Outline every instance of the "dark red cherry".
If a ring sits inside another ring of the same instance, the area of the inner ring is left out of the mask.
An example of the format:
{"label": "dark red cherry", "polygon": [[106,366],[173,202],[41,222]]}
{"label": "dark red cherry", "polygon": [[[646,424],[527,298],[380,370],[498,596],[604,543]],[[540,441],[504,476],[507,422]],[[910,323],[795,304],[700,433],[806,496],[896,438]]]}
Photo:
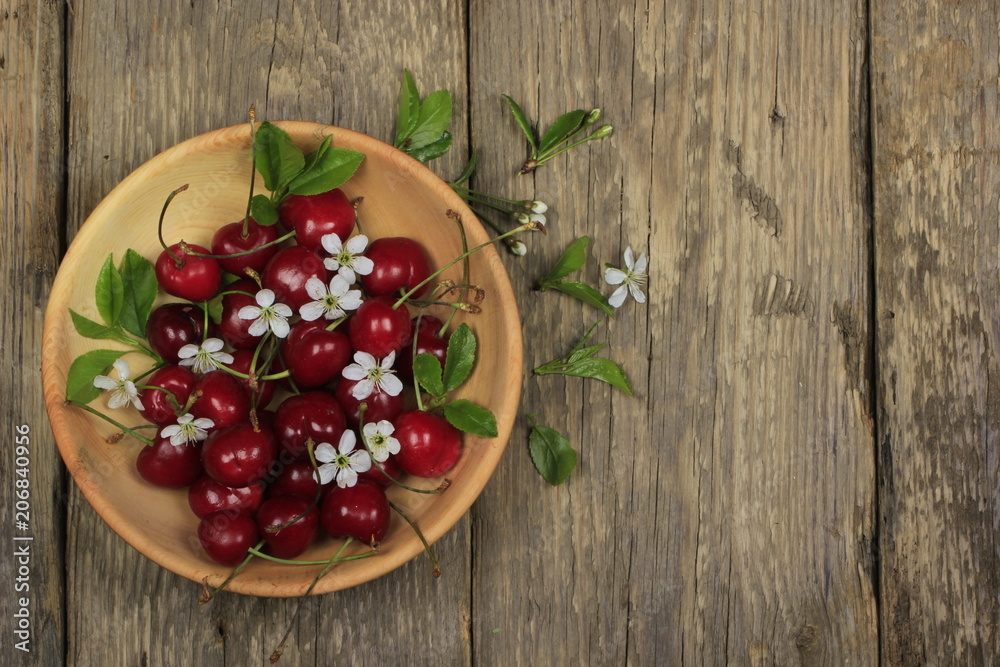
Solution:
{"label": "dark red cherry", "polygon": [[167,392],[171,393],[182,410],[185,405],[199,378],[189,368],[176,365],[168,365],[158,370],[141,383],[146,387],[159,387],[163,389],[144,389],[141,394],[141,401],[144,407],[139,413],[148,421],[157,425],[167,425],[175,422],[178,416]]}
{"label": "dark red cherry", "polygon": [[141,477],[148,482],[157,486],[174,489],[186,487],[193,483],[201,473],[200,447],[195,444],[174,446],[168,438],[157,435],[152,446],[144,447],[139,453],[136,460],[136,467]]}
{"label": "dark red cherry", "polygon": [[[191,301],[208,301],[219,291],[222,270],[217,260],[210,257],[199,257],[186,254],[178,243],[170,247],[170,251],[181,261],[178,261],[166,251],[162,251],[155,264],[155,273],[160,286],[169,294]],[[198,245],[186,244],[190,250],[197,253],[210,254],[208,250]]]}
{"label": "dark red cherry", "polygon": [[246,306],[257,306],[255,296],[259,289],[255,282],[249,279],[244,279],[235,282],[225,288],[225,292],[232,292],[223,296],[222,305],[223,306],[221,320],[218,326],[219,332],[222,337],[228,344],[237,349],[252,349],[257,346],[262,337],[251,335],[249,329],[254,320],[239,318],[239,311]]}
{"label": "dark red cherry", "polygon": [[321,487],[314,476],[314,472],[311,462],[307,460],[298,460],[285,465],[275,479],[267,486],[267,493],[269,497],[293,495],[313,499]]}
{"label": "dark red cherry", "polygon": [[380,361],[391,352],[399,352],[411,339],[411,330],[409,314],[404,305],[394,309],[395,298],[382,296],[365,300],[348,321],[348,333],[353,350],[367,352]]}
{"label": "dark red cherry", "polygon": [[203,518],[214,512],[228,510],[251,515],[255,513],[263,501],[264,491],[264,485],[257,483],[249,486],[232,488],[221,484],[208,475],[204,475],[196,480],[190,487],[188,493],[188,499],[189,505],[196,516]]}
{"label": "dark red cherry", "polygon": [[454,466],[460,456],[462,448],[462,437],[460,432],[442,417],[418,410],[412,410],[400,414],[393,423],[395,427],[394,436],[400,441],[400,451],[396,457],[400,466],[404,472],[418,477],[431,478],[444,474]]}
{"label": "dark red cherry", "polygon": [[244,237],[244,224],[242,220],[224,225],[216,231],[212,241],[212,253],[216,255],[230,255],[259,249],[249,254],[232,257],[221,257],[217,260],[222,269],[236,275],[245,276],[244,269],[249,268],[259,273],[270,259],[279,249],[278,245],[263,246],[277,240],[279,235],[275,225],[267,226],[259,224],[251,217],[246,224],[246,233]]}
{"label": "dark red cherry", "polygon": [[328,284],[327,271],[320,256],[307,248],[300,246],[293,246],[281,250],[268,262],[261,275],[262,285],[275,293],[276,302],[287,304],[295,313],[304,304],[313,300],[306,291],[306,283],[311,278],[317,278]]}
{"label": "dark red cherry", "polygon": [[277,446],[272,430],[262,425],[257,431],[249,421],[243,421],[221,428],[213,429],[202,446],[202,464],[205,470],[213,479],[228,487],[245,487],[261,480],[266,476],[277,454]]}
{"label": "dark red cherry", "polygon": [[396,396],[391,396],[376,386],[372,394],[364,399],[356,399],[351,391],[360,382],[341,378],[335,387],[334,394],[338,402],[343,409],[348,424],[354,428],[358,427],[360,419],[360,404],[364,403],[368,406],[364,416],[365,423],[369,423],[384,420],[392,421],[404,410],[405,402],[403,392]]}
{"label": "dark red cherry", "polygon": [[216,429],[248,419],[250,409],[250,400],[239,379],[223,370],[215,370],[205,374],[198,380],[195,390],[202,393],[192,406],[191,413],[197,418],[207,418],[213,421]]}
{"label": "dark red cherry", "polygon": [[318,532],[319,512],[317,508],[312,506],[312,500],[298,496],[283,496],[269,499],[262,504],[257,514],[258,531],[269,547],[269,553],[277,558],[291,559],[306,551],[312,544]]}
{"label": "dark red cherry", "polygon": [[[426,279],[431,274],[429,258],[422,245],[409,237],[385,237],[374,240],[367,248],[365,256],[372,260],[374,267],[371,273],[359,278],[367,294],[371,296],[385,296],[397,294],[401,291],[408,291]],[[412,295],[418,297],[426,290],[425,286]]]}
{"label": "dark red cherry", "polygon": [[355,226],[355,213],[351,203],[340,189],[334,189],[327,192],[315,195],[288,195],[279,210],[279,219],[285,228],[296,231],[296,241],[299,245],[312,250],[318,250],[322,247],[321,240],[324,235],[334,233],[345,243]]}
{"label": "dark red cherry", "polygon": [[198,527],[198,537],[208,556],[214,561],[223,565],[234,566],[243,561],[251,548],[260,540],[256,521],[248,515],[230,510],[222,510],[204,517]]}
{"label": "dark red cherry", "polygon": [[329,323],[325,320],[311,322],[302,321],[292,327],[290,333],[281,345],[282,357],[292,379],[299,388],[311,388],[318,387],[337,379],[350,361],[352,353],[351,345],[347,335],[338,330],[328,331],[324,328]]}
{"label": "dark red cherry", "polygon": [[307,453],[306,442],[310,437],[316,445],[326,442],[336,447],[346,427],[345,416],[339,404],[331,394],[320,390],[291,396],[281,403],[276,412],[275,432],[282,451],[297,459]]}
{"label": "dark red cherry", "polygon": [[[258,379],[272,372],[262,368],[262,359],[258,356],[257,383],[257,390],[251,389],[249,378],[236,377],[253,403],[259,407],[264,407],[269,404],[276,390],[276,381],[272,380],[265,381]],[[233,352],[233,362],[226,366],[237,372],[248,375],[254,355],[254,350],[243,349]],[[256,403],[253,402],[256,393]]]}
{"label": "dark red cherry", "polygon": [[323,502],[321,520],[324,530],[332,537],[352,537],[367,544],[376,543],[383,539],[388,529],[391,517],[389,503],[381,486],[360,478],[353,487],[341,488],[335,486],[327,494]]}
{"label": "dark red cherry", "polygon": [[[437,317],[425,315],[412,320],[412,329],[417,345],[417,354],[428,353],[436,357],[443,367],[446,359],[448,340],[437,335],[443,325]],[[412,341],[401,349],[394,366],[401,378],[407,381],[413,381],[413,346]]]}
{"label": "dark red cherry", "polygon": [[170,364],[179,362],[178,351],[187,344],[200,344],[204,337],[205,313],[199,306],[186,303],[170,303],[159,306],[151,312],[146,325],[146,337],[154,351]]}
{"label": "dark red cherry", "polygon": [[402,470],[396,460],[395,456],[390,456],[387,460],[379,464],[385,472],[380,471],[377,465],[373,462],[369,470],[358,475],[359,479],[364,479],[375,483],[384,488],[388,487],[394,483],[389,478],[399,481],[403,474]]}

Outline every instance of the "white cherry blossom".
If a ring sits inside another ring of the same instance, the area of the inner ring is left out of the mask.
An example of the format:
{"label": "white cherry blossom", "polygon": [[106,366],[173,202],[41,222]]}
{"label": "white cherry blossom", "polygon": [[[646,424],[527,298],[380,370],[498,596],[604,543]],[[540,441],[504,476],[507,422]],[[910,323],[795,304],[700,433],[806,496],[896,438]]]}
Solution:
{"label": "white cherry blossom", "polygon": [[371,466],[371,458],[365,449],[356,449],[357,439],[354,431],[347,429],[342,435],[336,451],[330,443],[322,443],[317,446],[315,452],[315,459],[322,463],[314,474],[320,484],[325,485],[335,479],[340,488],[352,487],[356,484],[359,473],[363,473],[369,470]]}
{"label": "white cherry blossom", "polygon": [[211,419],[203,418],[194,419],[192,414],[188,413],[178,418],[177,424],[169,425],[163,428],[160,432],[160,436],[169,438],[171,444],[175,446],[181,446],[205,440],[207,436],[207,430],[216,426]]}
{"label": "white cherry blossom", "polygon": [[362,255],[368,244],[368,238],[364,235],[357,235],[347,240],[345,245],[341,240],[338,234],[332,233],[323,236],[321,240],[322,246],[331,256],[324,260],[325,267],[331,271],[336,271],[350,284],[354,284],[357,280],[357,275],[369,275],[375,266],[372,260]]}
{"label": "white cherry blossom", "polygon": [[395,352],[391,352],[379,363],[371,354],[364,352],[356,352],[354,356],[355,363],[348,365],[342,372],[343,377],[350,380],[359,382],[352,389],[352,396],[358,400],[363,400],[369,397],[377,388],[391,396],[398,396],[404,387],[392,368],[395,359]]}
{"label": "white cherry blossom", "polygon": [[394,426],[388,420],[381,420],[376,423],[366,423],[363,428],[363,434],[373,459],[380,463],[385,462],[389,456],[399,453],[401,447],[397,438],[391,436],[394,432]]}
{"label": "white cherry blossom", "polygon": [[129,379],[130,369],[128,362],[123,358],[119,358],[113,363],[113,367],[117,373],[119,379],[115,380],[109,376],[99,375],[94,378],[93,383],[95,387],[112,392],[108,400],[108,407],[112,409],[118,409],[131,403],[136,409],[142,410],[143,406],[135,384]]}
{"label": "white cherry blossom", "polygon": [[646,298],[641,289],[647,281],[647,271],[648,261],[645,253],[640,254],[637,260],[632,249],[629,245],[624,252],[625,270],[614,267],[608,267],[605,272],[604,279],[608,284],[619,286],[608,299],[610,305],[615,308],[621,307],[629,292],[638,303],[645,303]]}
{"label": "white cherry blossom", "polygon": [[248,331],[251,336],[260,336],[270,330],[279,338],[285,338],[289,332],[289,325],[286,319],[293,315],[291,308],[284,303],[275,303],[275,295],[273,291],[265,288],[258,291],[255,297],[257,306],[245,306],[237,313],[239,318],[246,320],[254,320]]}
{"label": "white cherry blossom", "polygon": [[192,344],[186,344],[178,350],[179,365],[192,367],[193,373],[202,374],[221,368],[225,364],[231,364],[234,360],[233,356],[223,351],[224,342],[218,338],[207,338],[200,345]]}
{"label": "white cherry blossom", "polygon": [[333,275],[328,287],[322,280],[314,277],[309,279],[306,284],[306,292],[314,300],[300,306],[299,313],[305,321],[313,321],[323,317],[329,320],[338,319],[347,316],[345,311],[356,310],[362,303],[361,290],[350,290],[350,283],[342,275]]}

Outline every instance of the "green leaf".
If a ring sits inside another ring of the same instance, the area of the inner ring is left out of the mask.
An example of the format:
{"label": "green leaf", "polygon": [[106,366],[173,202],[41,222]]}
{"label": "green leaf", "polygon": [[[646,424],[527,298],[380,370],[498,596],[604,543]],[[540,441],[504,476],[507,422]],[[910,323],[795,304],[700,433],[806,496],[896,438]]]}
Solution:
{"label": "green leaf", "polygon": [[549,289],[554,289],[568,294],[589,305],[601,310],[613,318],[615,317],[615,311],[600,292],[586,284],[574,281],[566,281],[549,285]]}
{"label": "green leaf", "polygon": [[525,114],[519,105],[509,95],[505,94],[503,96],[507,101],[515,120],[527,139],[533,151],[532,156],[536,157],[539,151],[539,147],[530,124]]}
{"label": "green leaf", "polygon": [[559,117],[545,132],[539,144],[539,154],[544,155],[555,148],[564,141],[578,129],[583,122],[586,116],[586,112],[580,108],[569,112]]}
{"label": "green leaf", "polygon": [[109,254],[104,263],[99,273],[95,289],[95,298],[98,311],[108,326],[113,327],[117,325],[120,316],[123,300],[123,287],[121,277],[113,264],[113,255]]}
{"label": "green leaf", "polygon": [[209,318],[216,324],[221,324],[223,313],[223,300],[225,296],[224,294],[218,294],[207,303]]}
{"label": "green leaf", "polygon": [[452,100],[449,90],[439,90],[427,96],[420,106],[419,117],[415,128],[410,136],[406,148],[416,148],[426,146],[438,140],[447,129],[452,117]]}
{"label": "green leaf", "polygon": [[565,249],[548,274],[539,281],[539,290],[544,291],[557,281],[580,269],[586,261],[586,249],[589,243],[589,236],[582,236],[574,241]]}
{"label": "green leaf", "polygon": [[398,114],[394,145],[398,148],[402,148],[404,141],[412,135],[419,119],[420,101],[419,94],[411,74],[408,70],[404,69],[400,90]]}
{"label": "green leaf", "polygon": [[344,184],[356,171],[365,157],[364,153],[340,148],[331,148],[324,153],[315,164],[295,177],[289,184],[289,192],[298,195],[313,195],[327,192]]}
{"label": "green leaf", "polygon": [[305,156],[304,170],[306,171],[320,159],[330,147],[332,140],[332,135],[327,135],[319,147],[314,151]]}
{"label": "green leaf", "polygon": [[265,180],[265,187],[273,193],[288,183],[298,174],[302,171],[305,165],[305,157],[300,149],[295,146],[287,132],[266,121],[257,129],[256,140],[256,168]]}
{"label": "green leaf", "polygon": [[534,425],[529,435],[529,452],[535,467],[547,482],[553,485],[558,485],[564,482],[575,468],[578,461],[578,454],[571,446],[569,440],[557,431],[549,427]]}
{"label": "green leaf", "polygon": [[477,344],[476,338],[468,324],[463,323],[452,334],[449,340],[443,374],[444,388],[446,392],[452,391],[462,384],[469,374],[474,363]]}
{"label": "green leaf", "polygon": [[259,224],[265,226],[273,226],[278,220],[278,212],[276,206],[268,196],[263,194],[256,194],[251,201],[251,217]]}
{"label": "green leaf", "polygon": [[129,344],[134,344],[134,341],[124,334],[119,331],[103,325],[81,315],[70,309],[71,318],[77,333],[84,337],[94,339],[113,340]]}
{"label": "green leaf", "polygon": [[579,348],[574,350],[565,361],[566,364],[573,364],[582,360],[593,356],[604,347],[606,346],[606,343],[602,343],[597,345]]}
{"label": "green leaf", "polygon": [[431,143],[421,147],[410,147],[403,150],[416,159],[424,163],[442,156],[449,150],[452,144],[452,135],[446,131],[439,139]]}
{"label": "green leaf", "polygon": [[145,327],[157,293],[158,286],[153,264],[130,248],[123,259],[120,272],[123,285],[123,303],[119,322],[124,329],[139,337],[145,337]]}
{"label": "green leaf", "polygon": [[559,374],[580,377],[597,379],[615,386],[629,395],[634,396],[629,380],[625,372],[619,365],[608,359],[596,357],[589,357],[570,364],[563,365],[557,369],[535,369],[535,373],[540,375],[551,374]]}
{"label": "green leaf", "polygon": [[444,395],[445,391],[442,379],[442,368],[440,362],[434,355],[427,353],[422,353],[415,357],[413,363],[413,374],[418,383],[434,397],[440,397]]}
{"label": "green leaf", "polygon": [[447,404],[444,409],[445,418],[456,428],[467,433],[484,437],[497,437],[498,433],[495,417],[490,411],[465,399],[458,399]]}
{"label": "green leaf", "polygon": [[470,179],[476,168],[478,160],[478,148],[473,147],[469,161],[457,179],[453,183],[456,185],[460,185]]}
{"label": "green leaf", "polygon": [[98,397],[102,390],[93,385],[94,378],[99,375],[106,375],[116,360],[125,354],[125,351],[111,350],[95,350],[86,353],[74,360],[70,367],[67,378],[67,387],[66,391],[67,399],[84,403],[88,403]]}

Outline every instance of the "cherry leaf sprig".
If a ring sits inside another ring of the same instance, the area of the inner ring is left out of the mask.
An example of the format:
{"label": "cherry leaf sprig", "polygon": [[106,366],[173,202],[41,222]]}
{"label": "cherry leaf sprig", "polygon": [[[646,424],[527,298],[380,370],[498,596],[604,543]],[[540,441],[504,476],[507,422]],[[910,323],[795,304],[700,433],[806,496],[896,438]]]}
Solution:
{"label": "cherry leaf sprig", "polygon": [[453,113],[453,105],[450,92],[446,89],[433,92],[422,101],[412,76],[408,70],[404,69],[400,93],[398,116],[394,145],[416,159],[424,163],[442,156],[451,148],[452,136],[448,129]]}
{"label": "cherry leaf sprig", "polygon": [[529,453],[537,470],[547,482],[555,486],[562,484],[576,467],[578,460],[578,454],[573,448],[567,438],[554,429],[536,423],[533,415],[526,415],[532,426],[529,436]]}
{"label": "cherry leaf sprig", "polygon": [[615,318],[615,311],[604,296],[594,288],[582,282],[563,280],[568,276],[582,268],[586,262],[586,250],[590,240],[588,236],[582,236],[571,243],[561,255],[547,275],[541,278],[536,285],[536,291],[543,292],[552,289],[568,294],[589,305],[599,309],[611,317]]}
{"label": "cherry leaf sprig", "polygon": [[342,185],[351,178],[365,157],[363,153],[331,146],[332,136],[327,136],[315,151],[307,155],[294,143],[288,133],[272,123],[265,121],[257,128],[254,141],[256,170],[260,173],[271,195],[258,194],[251,199],[251,215],[259,224],[267,226],[275,224],[278,219],[278,208],[289,195],[314,195],[329,191]]}
{"label": "cherry leaf sprig", "polygon": [[496,437],[498,433],[495,417],[489,410],[466,399],[447,400],[447,394],[460,386],[469,375],[475,362],[477,342],[474,334],[469,326],[463,322],[452,334],[449,340],[444,367],[433,354],[423,353],[414,357],[413,368],[415,381],[432,397],[429,408],[443,407],[445,419],[460,431],[483,437]]}
{"label": "cherry leaf sprig", "polygon": [[609,359],[593,356],[607,345],[604,343],[588,346],[587,342],[600,321],[600,319],[591,326],[583,337],[569,353],[546,363],[534,369],[536,375],[558,374],[595,379],[608,383],[626,393],[630,396],[634,396],[628,377],[622,367]]}
{"label": "cherry leaf sprig", "polygon": [[569,141],[597,122],[601,115],[601,109],[594,109],[589,112],[582,109],[572,110],[562,115],[548,127],[541,137],[537,138],[530,122],[519,104],[509,95],[504,95],[516,123],[525,136],[531,149],[530,155],[520,169],[521,175],[531,173],[539,166],[574,147],[595,139],[600,139],[612,135],[613,129],[611,125],[603,125],[588,136],[571,143]]}

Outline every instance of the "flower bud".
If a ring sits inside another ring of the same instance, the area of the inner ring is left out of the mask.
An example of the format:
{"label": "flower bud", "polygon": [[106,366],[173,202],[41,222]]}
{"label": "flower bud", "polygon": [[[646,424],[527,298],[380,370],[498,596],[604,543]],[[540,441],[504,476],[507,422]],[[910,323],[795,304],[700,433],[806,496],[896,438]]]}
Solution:
{"label": "flower bud", "polygon": [[548,209],[547,205],[543,202],[539,200],[534,201],[530,202],[530,210],[534,213],[540,214],[545,213]]}
{"label": "flower bud", "polygon": [[521,241],[512,241],[508,246],[509,250],[516,256],[524,256],[526,253],[526,245]]}
{"label": "flower bud", "polygon": [[584,127],[594,124],[601,116],[601,109],[597,108],[589,112],[585,118],[584,123]]}
{"label": "flower bud", "polygon": [[541,225],[541,226],[545,226],[546,222],[546,217],[542,214],[534,213],[529,216],[530,221],[535,222]]}
{"label": "flower bud", "polygon": [[527,223],[531,221],[527,213],[518,213],[514,216],[518,223],[523,224]]}
{"label": "flower bud", "polygon": [[598,139],[606,137],[611,136],[613,129],[611,125],[605,125],[601,127],[590,136],[589,139]]}

